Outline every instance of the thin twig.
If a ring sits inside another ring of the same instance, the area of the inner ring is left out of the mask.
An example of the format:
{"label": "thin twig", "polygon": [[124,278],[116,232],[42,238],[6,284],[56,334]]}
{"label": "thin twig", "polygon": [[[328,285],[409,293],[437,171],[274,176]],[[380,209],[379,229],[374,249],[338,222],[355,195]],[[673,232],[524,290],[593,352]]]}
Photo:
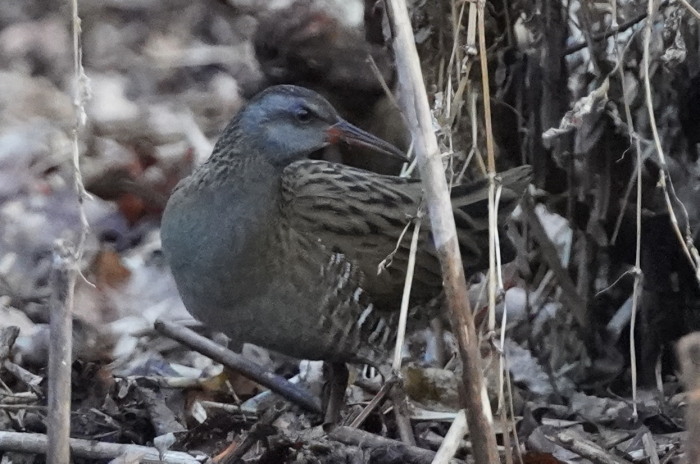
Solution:
{"label": "thin twig", "polygon": [[[508,359],[505,350],[505,341],[508,309],[507,304],[507,299],[504,297],[500,331],[499,350],[498,349],[499,359],[498,411],[503,432],[503,442],[505,449],[506,464],[513,464],[512,449],[510,441],[510,430],[515,430],[515,424],[512,419],[509,424],[508,412],[511,412],[511,420],[514,416],[512,414],[514,409],[513,400],[511,395]],[[508,400],[508,408],[506,409],[506,400],[505,395],[506,383],[509,391]],[[517,448],[517,432],[512,435],[516,441]]]}
{"label": "thin twig", "polygon": [[642,441],[645,453],[647,457],[646,461],[650,464],[660,464],[660,462],[657,451],[657,447],[650,432],[648,430],[642,434]]}
{"label": "thin twig", "polygon": [[392,401],[396,423],[401,441],[409,445],[415,446],[416,444],[414,433],[410,421],[410,414],[408,406],[407,397],[403,383],[400,378],[397,383],[389,391],[389,395]]}
{"label": "thin twig", "polygon": [[52,293],[49,305],[50,311],[50,332],[48,390],[48,423],[52,425],[47,430],[48,440],[48,461],[52,464],[58,464],[69,462],[70,458],[69,438],[70,434],[71,378],[72,352],[72,300],[71,290],[75,284],[77,273],[70,270],[77,264],[71,262],[73,258],[67,247],[61,249],[54,252],[54,260],[52,272]]}
{"label": "thin twig", "polygon": [[450,427],[441,444],[431,464],[446,464],[456,453],[462,444],[462,440],[468,431],[467,426],[466,417],[464,410],[460,410],[450,426]]}
{"label": "thin twig", "polygon": [[0,410],[10,411],[37,410],[46,411],[48,406],[40,405],[16,404],[6,404],[0,403]]}
{"label": "thin twig", "polygon": [[[604,40],[614,35],[624,31],[644,20],[647,16],[647,13],[643,13],[616,27],[614,27],[602,34],[592,35],[591,38],[594,41],[599,41]],[[589,44],[586,40],[580,43],[567,48],[564,53],[565,56],[572,54],[583,49]]]}
{"label": "thin twig", "polygon": [[397,240],[395,247],[377,266],[377,275],[379,275],[392,265],[393,259],[396,254],[400,248],[404,237],[411,225],[411,221],[407,222]]}
{"label": "thin twig", "polygon": [[474,1],[470,2],[470,7],[468,21],[468,27],[467,38],[465,46],[467,53],[474,55],[476,51],[475,41],[476,33],[477,9],[477,5]]}
{"label": "thin twig", "polygon": [[[630,362],[633,409],[633,415],[637,417],[637,373],[636,350],[636,317],[641,294],[641,287],[643,275],[641,265],[642,201],[642,150],[639,137],[635,136],[634,123],[629,105],[626,98],[627,92],[624,73],[622,64],[624,55],[630,42],[621,50],[616,46],[618,62],[616,66],[622,87],[623,95],[622,99],[625,111],[625,116],[630,138],[630,142],[635,144],[636,154],[636,207],[636,231],[635,252],[634,279],[630,325]],[[622,217],[623,211],[619,216]]]}
{"label": "thin twig", "polygon": [[366,449],[380,449],[382,450],[391,449],[395,457],[397,462],[416,464],[430,464],[435,456],[435,452],[414,446],[408,445],[399,441],[382,437],[378,435],[344,426],[336,427],[336,428],[328,434],[329,438],[345,444],[357,446]]}
{"label": "thin twig", "polygon": [[582,435],[571,429],[564,429],[555,431],[545,431],[545,436],[550,440],[592,462],[600,464],[631,464],[631,462],[611,454],[592,441],[585,440]]}
{"label": "thin twig", "polygon": [[[114,459],[124,456],[138,456],[138,462],[156,462],[164,464],[196,464],[204,461],[204,456],[197,458],[187,453],[172,451],[161,451],[155,448],[140,445],[109,443],[74,438],[69,440],[69,445],[74,457],[103,460],[108,459]],[[47,455],[50,459],[54,459],[49,454],[48,439],[46,435],[38,434],[0,431],[0,452],[10,451],[19,453]],[[63,464],[71,461],[67,460]]]}
{"label": "thin twig", "polygon": [[410,248],[409,259],[407,265],[406,274],[400,310],[394,354],[394,358],[392,364],[392,369],[396,372],[400,371],[402,358],[402,349],[404,344],[410,299],[411,289],[415,267],[416,255],[422,220],[422,212],[420,209],[414,222],[414,228]]}
{"label": "thin twig", "polygon": [[9,359],[11,355],[12,349],[17,338],[20,332],[19,327],[15,326],[9,326],[5,327],[0,327],[0,364]]}
{"label": "thin twig", "polygon": [[240,373],[309,411],[316,413],[322,412],[319,400],[298,386],[291,383],[285,379],[270,372],[255,363],[208,339],[187,328],[166,321],[158,320],[153,324],[157,331],[210,358]]}
{"label": "thin twig", "polygon": [[696,463],[700,462],[700,332],[695,332],[682,338],[678,343],[677,348],[677,354],[682,373],[682,380],[685,387],[687,398],[687,406],[685,414],[688,434],[685,441],[686,447],[686,462],[691,463]]}
{"label": "thin twig", "polygon": [[[405,338],[411,290],[415,267],[416,255],[423,213],[420,209],[414,222],[414,228],[410,248],[400,310],[392,369],[396,376],[400,370],[402,361],[402,350]],[[402,441],[415,446],[415,440],[408,416],[405,392],[401,381],[399,379],[398,388],[393,388],[389,392],[394,403],[394,410],[397,423]]]}
{"label": "thin twig", "polygon": [[43,395],[40,385],[44,379],[43,377],[32,373],[21,366],[6,359],[2,364],[5,370],[13,375],[18,380],[23,383],[37,395]]}
{"label": "thin twig", "polygon": [[400,110],[399,105],[390,88],[383,76],[373,57],[368,53],[367,61],[370,66],[370,68],[380,84],[382,88],[385,95],[389,100],[394,107]]}
{"label": "thin twig", "polygon": [[700,268],[696,259],[697,251],[691,253],[692,241],[690,235],[686,241],[679,227],[679,223],[673,207],[673,202],[677,204],[683,213],[686,226],[688,225],[688,215],[684,205],[673,193],[673,201],[670,194],[673,190],[673,184],[668,172],[668,167],[658,131],[653,106],[653,100],[650,79],[650,46],[653,22],[656,12],[655,0],[648,0],[647,9],[647,20],[644,32],[643,51],[643,57],[645,101],[649,118],[649,123],[660,164],[662,171],[659,181],[670,216],[672,227],[679,241],[681,247],[695,273],[696,280],[700,281]]}
{"label": "thin twig", "polygon": [[691,5],[685,0],[678,0],[690,13],[698,19],[700,20],[700,12]]}
{"label": "thin twig", "polygon": [[271,427],[274,422],[285,410],[280,407],[273,407],[265,412],[263,416],[258,420],[248,432],[242,442],[235,447],[232,452],[223,456],[217,456],[216,462],[220,464],[239,463],[243,461],[243,456],[259,441],[267,436],[271,433]]}
{"label": "thin twig", "polygon": [[[510,410],[509,410],[511,419],[514,420],[515,416],[515,409],[514,405],[512,383],[511,376],[507,374],[506,379],[506,385],[508,390],[509,406]],[[523,464],[524,461],[519,441],[518,440],[518,432],[514,424],[511,429],[515,443],[515,449],[519,464]],[[508,365],[506,362],[506,369],[508,369]]]}
{"label": "thin twig", "polygon": [[52,464],[61,464],[70,461],[70,448],[69,443],[70,429],[72,344],[72,317],[75,288],[89,227],[82,200],[87,196],[82,179],[79,162],[79,131],[84,125],[86,116],[84,106],[87,93],[87,80],[83,70],[80,36],[81,31],[77,0],[71,0],[72,16],[73,58],[76,93],[74,100],[75,120],[72,137],[72,155],[74,188],[78,197],[78,213],[80,220],[80,229],[77,244],[72,248],[59,243],[52,275],[54,287],[50,307],[49,383],[48,402],[49,407],[48,420],[51,425],[48,429],[48,462]]}
{"label": "thin twig", "polygon": [[398,377],[393,376],[384,383],[376,394],[369,403],[351,423],[348,427],[355,428],[359,428],[373,410],[374,411],[380,403],[387,395],[398,380]]}
{"label": "thin twig", "polygon": [[241,416],[245,421],[257,420],[258,416],[257,414],[251,411],[245,410],[240,406],[236,404],[218,402],[202,400],[198,402],[202,407],[206,409],[221,410],[234,415]]}
{"label": "thin twig", "polygon": [[489,262],[488,285],[488,327],[489,331],[495,330],[496,275],[496,263],[495,250],[497,227],[497,215],[495,199],[496,192],[494,143],[490,101],[490,93],[484,21],[484,0],[478,0],[477,5],[477,20],[479,44],[479,59],[481,67],[482,94],[484,113],[484,119],[487,160],[487,168],[489,181],[488,200],[489,226]]}

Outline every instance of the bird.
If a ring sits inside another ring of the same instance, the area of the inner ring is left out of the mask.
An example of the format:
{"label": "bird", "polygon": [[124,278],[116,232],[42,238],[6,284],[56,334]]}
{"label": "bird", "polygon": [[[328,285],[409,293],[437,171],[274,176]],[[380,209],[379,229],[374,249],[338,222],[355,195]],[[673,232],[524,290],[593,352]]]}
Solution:
{"label": "bird", "polygon": [[[332,363],[366,363],[378,365],[386,361],[396,335],[396,326],[409,253],[410,233],[403,233],[422,207],[421,180],[385,175],[313,158],[314,153],[330,145],[346,144],[368,148],[404,161],[406,156],[394,146],[344,121],[328,101],[312,90],[291,85],[269,87],[250,100],[233,118],[218,140],[209,159],[178,184],[168,200],[161,222],[162,247],[185,307],[195,317],[239,343],[247,342],[300,359],[323,360]],[[460,244],[467,274],[488,267],[487,180],[454,187],[451,193]],[[440,294],[442,285],[440,266],[427,223],[423,224],[417,255],[411,303],[423,302]],[[501,215],[510,215],[528,183],[532,172],[527,165],[502,173]],[[501,245],[504,260],[512,258],[512,246],[503,235]],[[391,264],[378,273],[378,266],[391,254]],[[430,320],[416,313],[414,321]]]}

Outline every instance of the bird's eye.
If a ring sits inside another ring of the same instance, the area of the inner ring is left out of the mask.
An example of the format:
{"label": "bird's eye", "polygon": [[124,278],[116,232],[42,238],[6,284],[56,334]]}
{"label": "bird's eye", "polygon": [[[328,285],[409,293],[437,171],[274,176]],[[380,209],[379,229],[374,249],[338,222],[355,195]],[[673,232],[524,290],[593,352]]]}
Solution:
{"label": "bird's eye", "polygon": [[310,122],[312,118],[312,114],[310,110],[305,107],[301,107],[296,110],[295,115],[296,120],[301,123],[306,123]]}

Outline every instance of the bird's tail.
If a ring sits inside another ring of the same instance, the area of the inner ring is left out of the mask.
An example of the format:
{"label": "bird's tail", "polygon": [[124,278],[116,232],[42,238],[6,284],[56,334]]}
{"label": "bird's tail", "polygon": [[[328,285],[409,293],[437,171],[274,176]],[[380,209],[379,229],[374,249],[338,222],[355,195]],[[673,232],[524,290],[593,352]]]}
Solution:
{"label": "bird's tail", "polygon": [[[488,252],[488,232],[489,228],[488,213],[488,179],[480,179],[470,183],[454,187],[451,194],[454,214],[462,256],[467,274],[485,269],[489,267]],[[515,258],[515,250],[506,233],[506,224],[507,220],[519,202],[532,178],[532,166],[525,165],[508,170],[498,174],[500,180],[501,190],[498,206],[498,227],[500,243],[501,259],[503,263],[511,261]]]}

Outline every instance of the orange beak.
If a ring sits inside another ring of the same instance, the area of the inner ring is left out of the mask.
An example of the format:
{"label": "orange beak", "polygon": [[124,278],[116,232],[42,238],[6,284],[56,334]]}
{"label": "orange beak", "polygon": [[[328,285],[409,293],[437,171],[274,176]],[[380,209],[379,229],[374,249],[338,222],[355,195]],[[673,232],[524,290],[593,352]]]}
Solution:
{"label": "orange beak", "polygon": [[407,162],[409,161],[403,152],[393,145],[343,120],[339,121],[326,130],[327,140],[329,144],[335,145],[341,142],[347,143],[348,145],[365,147],[398,159]]}

